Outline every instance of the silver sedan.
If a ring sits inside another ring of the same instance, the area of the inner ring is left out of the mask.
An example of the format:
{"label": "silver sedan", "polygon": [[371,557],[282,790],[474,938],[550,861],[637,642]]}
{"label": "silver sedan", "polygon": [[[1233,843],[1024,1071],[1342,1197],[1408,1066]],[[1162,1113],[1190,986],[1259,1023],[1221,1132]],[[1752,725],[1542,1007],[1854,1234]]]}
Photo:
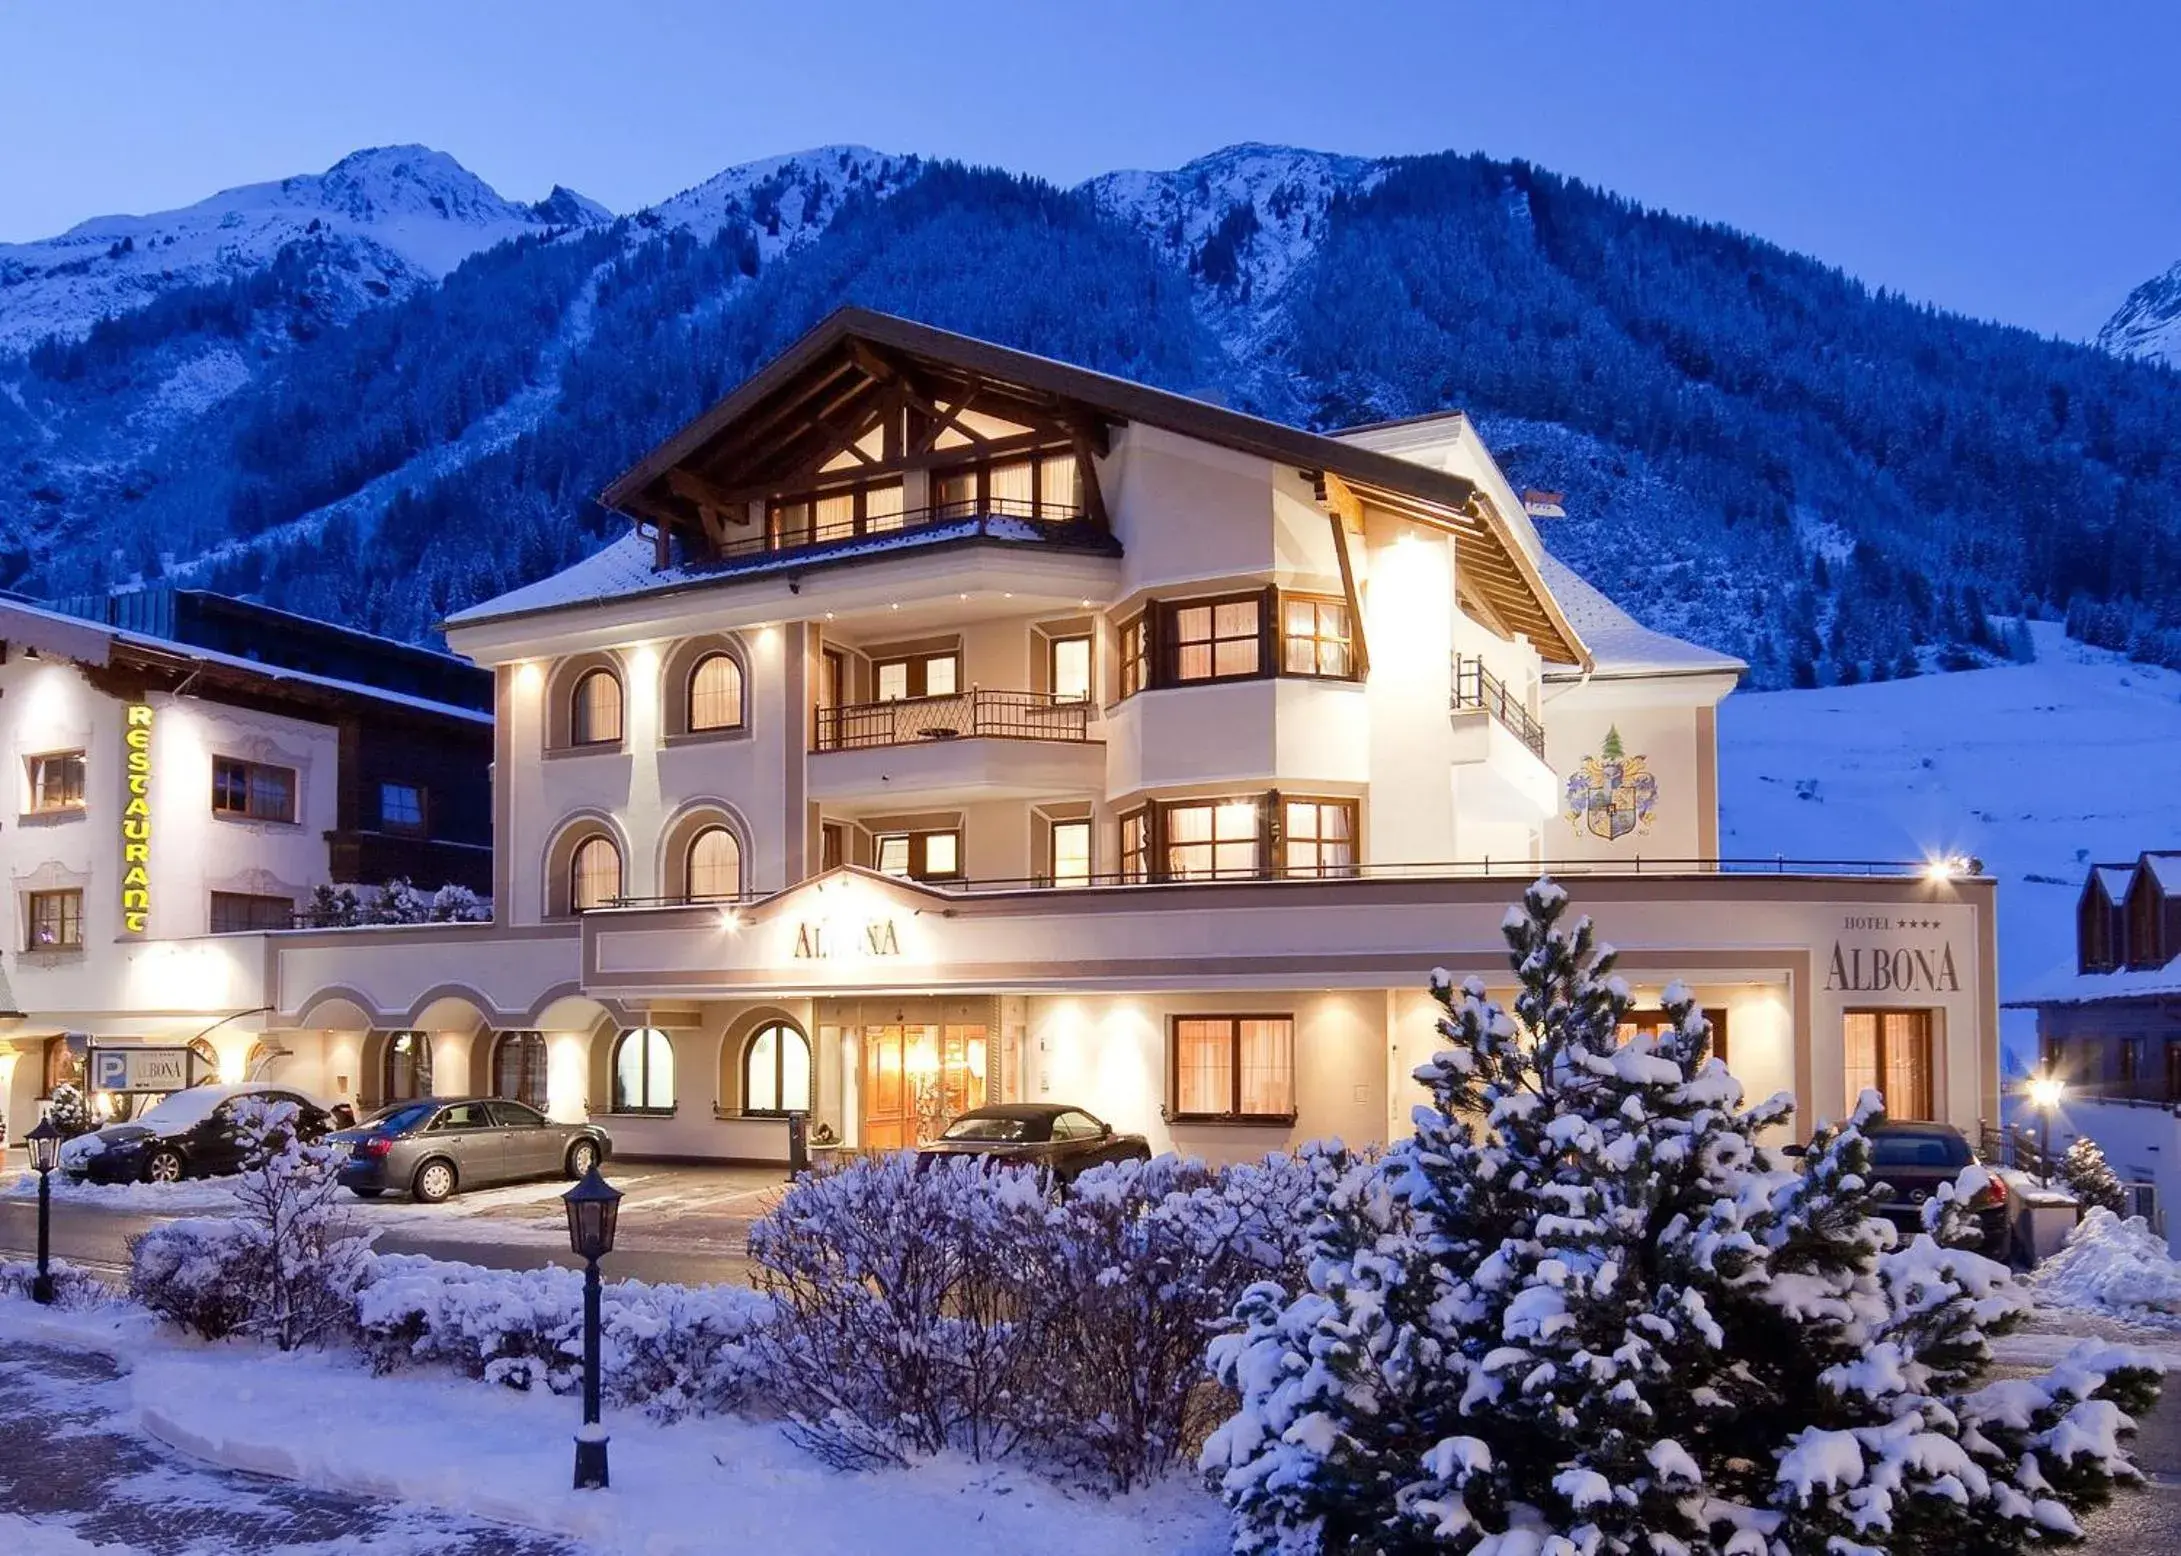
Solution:
{"label": "silver sedan", "polygon": [[328,1137],[347,1151],[339,1180],[362,1197],[375,1197],[389,1190],[406,1190],[418,1201],[435,1204],[462,1190],[524,1180],[560,1176],[579,1178],[611,1154],[610,1137],[596,1125],[556,1123],[524,1103],[498,1098],[427,1098],[388,1106],[361,1125]]}

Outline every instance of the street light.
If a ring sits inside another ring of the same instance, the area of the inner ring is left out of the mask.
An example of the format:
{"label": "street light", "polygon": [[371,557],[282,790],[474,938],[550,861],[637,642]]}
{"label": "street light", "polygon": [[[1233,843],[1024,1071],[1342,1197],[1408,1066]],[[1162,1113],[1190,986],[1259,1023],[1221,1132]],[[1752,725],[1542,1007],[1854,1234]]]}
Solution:
{"label": "street light", "polygon": [[31,1165],[38,1175],[37,1269],[32,1283],[31,1294],[34,1301],[41,1304],[52,1304],[55,1294],[49,1266],[50,1176],[58,1162],[62,1134],[48,1115],[25,1136]]}
{"label": "street light", "polygon": [[600,1259],[614,1247],[621,1192],[602,1179],[595,1160],[582,1180],[563,1196],[571,1248],[585,1262],[583,1424],[576,1438],[574,1489],[598,1489],[608,1487],[608,1439],[600,1421]]}
{"label": "street light", "polygon": [[2064,1098],[2064,1081],[2048,1072],[2043,1072],[2031,1078],[2027,1088],[2029,1099],[2040,1115],[2040,1155],[2041,1175],[2045,1185],[2049,1186],[2051,1178],[2049,1139],[2051,1117]]}

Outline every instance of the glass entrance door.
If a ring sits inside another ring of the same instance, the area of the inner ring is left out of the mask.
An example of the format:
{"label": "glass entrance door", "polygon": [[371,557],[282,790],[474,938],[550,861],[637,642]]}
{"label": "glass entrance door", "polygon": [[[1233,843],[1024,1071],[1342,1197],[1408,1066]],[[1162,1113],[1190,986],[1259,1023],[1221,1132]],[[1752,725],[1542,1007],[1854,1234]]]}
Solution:
{"label": "glass entrance door", "polygon": [[984,1025],[903,1023],[866,1026],[861,1030],[864,1064],[861,1141],[867,1150],[905,1149],[935,1137],[953,1117],[985,1104],[988,1030]]}

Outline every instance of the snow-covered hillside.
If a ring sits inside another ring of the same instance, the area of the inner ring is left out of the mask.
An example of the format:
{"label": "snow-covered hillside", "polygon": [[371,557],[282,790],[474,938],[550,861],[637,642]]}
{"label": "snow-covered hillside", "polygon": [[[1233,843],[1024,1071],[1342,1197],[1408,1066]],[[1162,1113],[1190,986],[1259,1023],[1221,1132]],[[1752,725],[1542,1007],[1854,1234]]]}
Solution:
{"label": "snow-covered hillside", "polygon": [[2097,346],[2121,356],[2181,366],[2181,263],[2138,286],[2101,328],[2096,338]]}
{"label": "snow-covered hillside", "polygon": [[[2181,846],[2181,807],[2175,806],[2169,778],[2181,749],[2181,675],[2072,643],[2054,623],[2032,626],[2039,659],[2032,664],[1819,690],[1735,694],[1723,705],[1719,725],[1723,851],[1730,856],[1907,859],[1954,851],[1980,858],[1999,883],[1999,977],[2004,1001],[2073,962],[2073,909],[2089,861],[2132,860],[2142,849]],[[2002,1023],[2010,1060],[2023,1064],[2034,1051],[2034,1016],[2009,1010]]]}
{"label": "snow-covered hillside", "polygon": [[643,228],[682,228],[706,242],[731,221],[753,222],[762,259],[769,261],[815,237],[832,219],[844,198],[860,189],[885,193],[918,171],[920,158],[883,153],[858,145],[832,145],[732,166],[708,180],[640,212],[635,220]]}
{"label": "snow-covered hillside", "polygon": [[612,220],[599,205],[560,187],[536,206],[507,201],[449,155],[417,145],[356,151],[325,172],[230,189],[184,209],[154,214],[98,216],[52,239],[0,246],[0,351],[24,348],[47,336],[79,337],[102,317],[129,312],[178,287],[233,280],[263,270],[283,247],[303,238],[318,238],[344,246],[353,284],[364,297],[383,299],[443,276],[470,255],[522,233]]}

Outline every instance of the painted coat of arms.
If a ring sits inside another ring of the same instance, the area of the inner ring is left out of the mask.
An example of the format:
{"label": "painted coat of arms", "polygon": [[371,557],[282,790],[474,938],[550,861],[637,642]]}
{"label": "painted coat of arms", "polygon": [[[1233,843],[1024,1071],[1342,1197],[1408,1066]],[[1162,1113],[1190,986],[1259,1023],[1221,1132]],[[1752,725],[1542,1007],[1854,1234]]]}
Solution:
{"label": "painted coat of arms", "polygon": [[1583,759],[1565,781],[1566,818],[1573,827],[1612,842],[1632,833],[1647,833],[1652,825],[1659,786],[1643,755],[1625,755],[1617,727],[1610,727],[1598,754]]}

